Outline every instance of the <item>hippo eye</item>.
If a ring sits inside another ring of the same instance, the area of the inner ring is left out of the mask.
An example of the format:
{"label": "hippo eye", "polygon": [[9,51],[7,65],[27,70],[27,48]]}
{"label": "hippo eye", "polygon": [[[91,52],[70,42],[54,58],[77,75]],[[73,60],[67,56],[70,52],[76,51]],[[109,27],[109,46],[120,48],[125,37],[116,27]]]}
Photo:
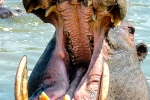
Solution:
{"label": "hippo eye", "polygon": [[128,27],[128,30],[130,34],[134,34],[135,30],[133,27]]}

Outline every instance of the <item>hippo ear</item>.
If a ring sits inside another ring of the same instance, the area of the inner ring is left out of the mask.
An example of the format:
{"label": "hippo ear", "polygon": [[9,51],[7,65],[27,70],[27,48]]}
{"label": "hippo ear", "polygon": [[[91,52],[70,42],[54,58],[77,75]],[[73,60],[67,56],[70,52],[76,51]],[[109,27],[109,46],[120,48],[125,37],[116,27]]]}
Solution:
{"label": "hippo ear", "polygon": [[146,44],[144,43],[140,43],[136,45],[137,54],[139,59],[139,61],[143,61],[147,55],[148,53],[148,48]]}

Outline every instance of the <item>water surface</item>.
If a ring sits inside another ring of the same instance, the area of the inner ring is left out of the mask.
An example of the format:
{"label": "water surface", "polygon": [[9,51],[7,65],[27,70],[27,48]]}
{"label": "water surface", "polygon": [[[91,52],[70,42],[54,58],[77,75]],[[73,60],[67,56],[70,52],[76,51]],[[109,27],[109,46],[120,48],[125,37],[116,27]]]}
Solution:
{"label": "water surface", "polygon": [[[35,64],[44,50],[47,44],[51,38],[54,32],[54,28],[53,26],[49,24],[45,24],[39,19],[33,15],[24,13],[23,15],[9,19],[0,19],[0,100],[14,100],[14,79],[17,67],[20,60],[23,55],[27,55],[28,57],[28,68],[29,72],[31,72]],[[141,42],[145,42],[148,45],[149,49],[149,53],[145,60],[141,63],[141,67],[147,79],[150,79],[150,27],[150,0],[139,0],[141,1],[134,0],[130,0],[128,4],[128,11],[126,19],[130,21],[135,27],[136,28],[135,41],[137,43]],[[8,7],[13,8],[20,8],[24,11],[21,1],[10,0],[6,0],[5,2]]]}

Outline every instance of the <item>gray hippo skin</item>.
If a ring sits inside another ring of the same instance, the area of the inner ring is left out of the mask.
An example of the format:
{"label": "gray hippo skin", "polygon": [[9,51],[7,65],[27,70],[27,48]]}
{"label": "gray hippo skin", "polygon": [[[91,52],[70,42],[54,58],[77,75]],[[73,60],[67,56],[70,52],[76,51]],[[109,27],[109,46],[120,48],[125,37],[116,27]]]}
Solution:
{"label": "gray hippo skin", "polygon": [[110,29],[110,31],[109,32],[105,34],[105,38],[103,46],[104,60],[108,66],[109,70],[109,81],[108,92],[108,96],[107,100],[150,100],[150,89],[147,81],[144,76],[140,67],[140,61],[141,61],[146,57],[148,50],[147,51],[147,46],[143,43],[137,44],[137,47],[134,43],[134,32],[135,30],[133,26],[128,22],[124,20],[123,19],[120,26],[113,28],[115,29]]}
{"label": "gray hippo skin", "polygon": [[15,16],[17,16],[21,14],[22,14],[22,10],[18,9],[10,9],[6,7],[4,7],[4,0],[0,0],[0,18],[4,19],[5,18],[11,18]]}

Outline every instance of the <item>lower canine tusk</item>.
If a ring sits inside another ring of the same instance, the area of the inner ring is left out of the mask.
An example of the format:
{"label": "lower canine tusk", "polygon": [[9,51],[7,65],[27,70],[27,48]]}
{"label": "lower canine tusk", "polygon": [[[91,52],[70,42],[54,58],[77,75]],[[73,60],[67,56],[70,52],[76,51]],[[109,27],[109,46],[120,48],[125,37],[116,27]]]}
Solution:
{"label": "lower canine tusk", "polygon": [[101,82],[100,91],[99,100],[107,100],[108,93],[109,83],[109,69],[108,65],[104,62],[103,71],[102,70],[103,74],[102,72],[102,78]]}
{"label": "lower canine tusk", "polygon": [[45,17],[48,17],[51,13],[52,12],[56,9],[56,8],[55,4],[54,6],[51,6],[47,8],[45,13]]}
{"label": "lower canine tusk", "polygon": [[27,57],[25,56],[23,56],[21,60],[16,73],[15,82],[15,90],[14,88],[15,92],[15,100],[28,100],[28,96],[27,85],[27,75],[28,77],[27,70]]}

